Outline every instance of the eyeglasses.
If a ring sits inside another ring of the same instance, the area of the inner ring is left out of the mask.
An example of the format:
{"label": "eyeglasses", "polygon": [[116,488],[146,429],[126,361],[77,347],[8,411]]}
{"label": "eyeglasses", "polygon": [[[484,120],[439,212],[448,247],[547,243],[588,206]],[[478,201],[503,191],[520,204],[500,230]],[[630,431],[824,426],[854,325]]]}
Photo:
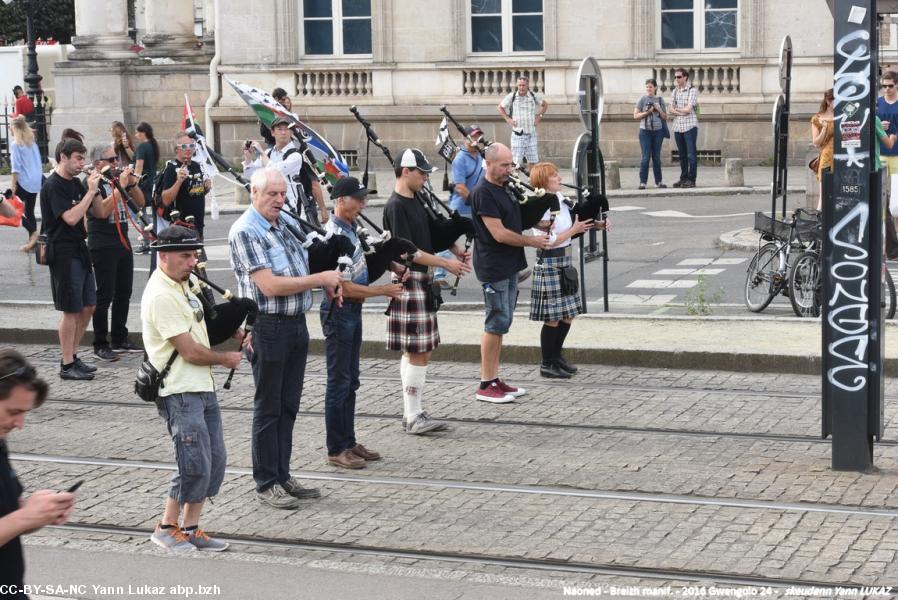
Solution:
{"label": "eyeglasses", "polygon": [[115,162],[119,161],[117,156],[113,156],[111,157],[101,157],[99,160],[110,162]]}
{"label": "eyeglasses", "polygon": [[32,378],[36,376],[36,372],[34,368],[30,366],[22,366],[7,374],[0,377],[0,381],[13,377],[23,377]]}
{"label": "eyeglasses", "polygon": [[682,75],[675,75],[675,79],[681,79],[685,77]]}
{"label": "eyeglasses", "polygon": [[893,84],[881,84],[880,88],[893,88],[896,86]]}
{"label": "eyeglasses", "polygon": [[177,143],[176,148],[183,150],[193,150],[197,147],[195,143],[187,143],[185,144],[178,144]]}
{"label": "eyeglasses", "polygon": [[200,304],[198,301],[192,298],[188,298],[188,302],[193,310],[193,314],[195,319],[198,323],[202,321],[204,317],[204,314]]}

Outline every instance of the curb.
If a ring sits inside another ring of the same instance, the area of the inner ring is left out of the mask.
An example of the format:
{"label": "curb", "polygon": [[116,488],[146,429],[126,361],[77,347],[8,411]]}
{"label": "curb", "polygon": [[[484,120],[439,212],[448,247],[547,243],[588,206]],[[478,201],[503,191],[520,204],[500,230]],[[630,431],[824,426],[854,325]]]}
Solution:
{"label": "curb", "polygon": [[[717,246],[722,249],[754,252],[758,250],[758,241],[759,235],[755,233],[753,228],[744,228],[723,233],[719,237],[717,241]],[[745,239],[749,232],[753,234],[754,239]]]}
{"label": "curb", "polygon": [[[735,352],[727,349],[714,352],[700,352],[642,349],[637,350],[609,348],[569,348],[564,351],[573,363],[609,366],[730,371],[735,372],[785,372],[797,374],[819,374],[821,367],[820,357],[814,356],[779,355]],[[0,344],[27,344],[54,345],[58,343],[58,331],[53,329],[0,328]],[[476,344],[442,343],[435,352],[435,359],[463,362],[479,362],[480,348],[479,339]],[[503,345],[502,358],[504,362],[538,366],[541,356],[539,346]],[[382,341],[362,341],[362,354],[364,358],[396,359],[399,353],[387,349]],[[324,340],[319,337],[311,337],[309,344],[309,354],[324,355]],[[898,369],[898,357],[884,359],[884,369],[890,371]],[[82,341],[90,342],[89,332]],[[140,338],[135,338],[135,343],[140,344]]]}

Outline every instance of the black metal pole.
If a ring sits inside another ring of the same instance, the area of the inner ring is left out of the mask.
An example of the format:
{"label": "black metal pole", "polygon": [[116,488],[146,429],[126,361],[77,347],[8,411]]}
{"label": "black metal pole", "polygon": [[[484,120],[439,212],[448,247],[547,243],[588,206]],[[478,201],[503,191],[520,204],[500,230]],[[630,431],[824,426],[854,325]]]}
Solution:
{"label": "black metal pole", "polygon": [[24,79],[28,86],[27,94],[34,104],[33,125],[36,131],[36,136],[42,160],[46,164],[48,157],[48,145],[43,92],[40,85],[42,78],[38,71],[36,44],[33,22],[35,0],[20,0],[24,6],[26,15],[26,32],[28,49],[27,53],[28,61],[27,74]]}

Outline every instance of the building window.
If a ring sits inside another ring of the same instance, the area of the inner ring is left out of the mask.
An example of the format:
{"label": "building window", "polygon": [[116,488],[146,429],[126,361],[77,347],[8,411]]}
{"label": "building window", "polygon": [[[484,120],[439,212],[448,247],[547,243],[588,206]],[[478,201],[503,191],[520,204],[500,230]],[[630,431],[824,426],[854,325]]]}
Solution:
{"label": "building window", "polygon": [[661,0],[661,11],[660,28],[661,50],[721,50],[738,48],[738,0]]}
{"label": "building window", "polygon": [[371,0],[303,0],[303,29],[305,54],[323,56],[347,56],[372,55],[372,39]]}
{"label": "building window", "polygon": [[471,16],[470,27],[471,53],[525,53],[542,52],[544,48],[543,17],[543,0],[471,0],[470,5]]}

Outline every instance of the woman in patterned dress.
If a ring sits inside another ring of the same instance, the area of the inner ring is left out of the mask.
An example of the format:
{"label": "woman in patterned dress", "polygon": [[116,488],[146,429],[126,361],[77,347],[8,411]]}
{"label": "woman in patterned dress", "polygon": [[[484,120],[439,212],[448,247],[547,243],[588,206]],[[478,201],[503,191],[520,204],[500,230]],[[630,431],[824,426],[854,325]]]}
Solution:
{"label": "woman in patterned dress", "polygon": [[530,173],[530,182],[533,187],[543,189],[558,196],[560,209],[554,217],[548,210],[536,227],[550,233],[554,238],[553,246],[545,250],[538,250],[531,295],[530,320],[542,321],[541,341],[542,361],[540,369],[541,376],[551,378],[570,378],[578,369],[566,361],[560,353],[574,317],[583,312],[579,293],[564,293],[562,289],[563,269],[572,267],[571,254],[571,239],[593,228],[604,229],[606,221],[595,222],[591,219],[582,221],[570,211],[574,204],[561,193],[561,179],[557,166],[549,162],[541,162],[532,166]]}
{"label": "woman in patterned dress", "polygon": [[833,103],[834,97],[832,87],[825,92],[818,111],[811,119],[812,129],[812,141],[820,152],[816,179],[820,182],[818,190],[818,200],[817,211],[822,209],[822,176],[825,169],[832,169],[833,161],[833,126],[834,120]]}

